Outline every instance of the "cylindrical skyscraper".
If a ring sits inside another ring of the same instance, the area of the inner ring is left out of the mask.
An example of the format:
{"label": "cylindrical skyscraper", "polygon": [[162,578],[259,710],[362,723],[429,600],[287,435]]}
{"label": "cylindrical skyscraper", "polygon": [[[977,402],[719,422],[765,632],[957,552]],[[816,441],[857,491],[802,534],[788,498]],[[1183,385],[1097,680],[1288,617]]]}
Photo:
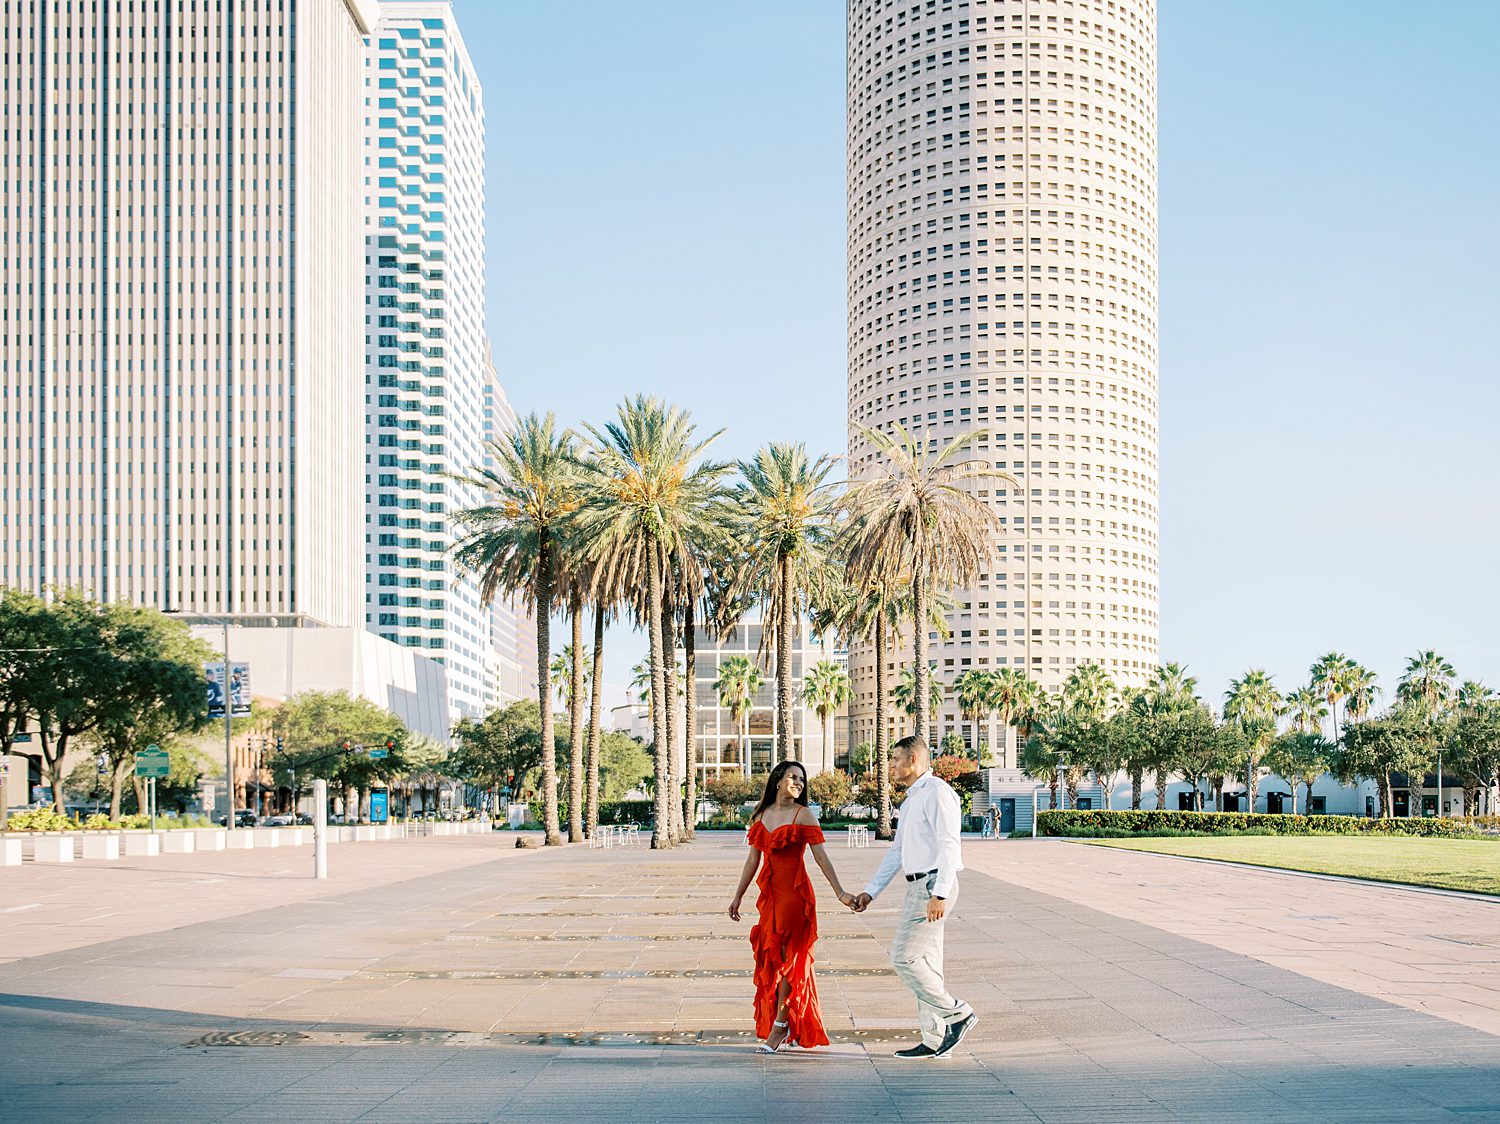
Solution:
{"label": "cylindrical skyscraper", "polygon": [[[848,389],[850,473],[854,479],[871,471],[872,449],[860,430],[904,428],[933,449],[967,431],[980,431],[971,454],[1011,473],[1023,486],[979,485],[1001,525],[976,589],[955,591],[947,637],[932,629],[928,654],[947,686],[969,669],[1018,668],[1053,692],[1078,665],[1099,664],[1122,686],[1140,684],[1158,662],[1158,446],[1156,168],[1156,20],[1153,0],[848,0]],[[873,665],[867,648],[850,659],[855,685],[851,742],[873,735]],[[932,732],[971,734],[949,690]],[[892,645],[888,682],[911,658],[911,646]],[[989,739],[999,765],[1015,765],[992,725]]]}

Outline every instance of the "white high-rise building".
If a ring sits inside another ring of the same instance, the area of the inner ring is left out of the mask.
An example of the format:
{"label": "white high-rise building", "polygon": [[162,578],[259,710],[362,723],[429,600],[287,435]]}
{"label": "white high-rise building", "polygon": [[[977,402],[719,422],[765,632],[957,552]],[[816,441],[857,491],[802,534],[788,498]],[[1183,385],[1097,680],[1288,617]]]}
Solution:
{"label": "white high-rise building", "polygon": [[0,137],[0,236],[8,247],[0,287],[0,584],[36,590],[52,585],[80,587],[99,597],[194,613],[328,625],[358,624],[361,609],[361,219],[359,208],[363,36],[372,28],[376,5],[368,0],[136,3],[125,0],[51,0],[0,5],[4,127]]}
{"label": "white high-rise building", "polygon": [[[956,591],[949,636],[929,633],[929,654],[947,684],[968,669],[1019,668],[1054,692],[1077,665],[1100,664],[1122,685],[1140,684],[1158,660],[1158,508],[1156,16],[1151,0],[848,0],[848,394],[851,476],[871,471],[873,450],[859,429],[903,426],[932,449],[969,430],[984,431],[971,452],[1021,480],[977,485],[1001,524],[976,589]],[[856,693],[852,738],[873,736],[873,676],[869,652],[861,648],[851,661]],[[969,732],[950,695],[935,722],[935,734]],[[892,644],[889,683],[911,658],[909,643]]]}
{"label": "white high-rise building", "polygon": [[450,4],[442,0],[385,3],[371,40],[365,79],[366,331],[366,626],[381,636],[439,660],[447,669],[450,718],[481,715],[497,701],[499,671],[492,650],[492,614],[481,606],[476,582],[458,578],[450,550],[456,538],[452,512],[478,502],[477,490],[454,482],[447,474],[467,472],[483,462],[489,382],[484,325],[484,114],[481,89]]}

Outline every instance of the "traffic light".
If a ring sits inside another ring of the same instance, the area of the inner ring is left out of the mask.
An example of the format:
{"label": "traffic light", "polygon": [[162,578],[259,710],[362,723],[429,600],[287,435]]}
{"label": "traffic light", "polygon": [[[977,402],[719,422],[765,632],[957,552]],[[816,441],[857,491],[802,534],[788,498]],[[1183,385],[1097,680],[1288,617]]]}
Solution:
{"label": "traffic light", "polygon": [[346,751],[352,749],[352,742],[347,739],[342,742],[342,749]]}
{"label": "traffic light", "polygon": [[393,750],[396,746],[396,741],[392,738],[387,738],[385,744],[386,750]]}
{"label": "traffic light", "polygon": [[275,751],[278,754],[284,752],[284,740],[282,736],[276,736]]}

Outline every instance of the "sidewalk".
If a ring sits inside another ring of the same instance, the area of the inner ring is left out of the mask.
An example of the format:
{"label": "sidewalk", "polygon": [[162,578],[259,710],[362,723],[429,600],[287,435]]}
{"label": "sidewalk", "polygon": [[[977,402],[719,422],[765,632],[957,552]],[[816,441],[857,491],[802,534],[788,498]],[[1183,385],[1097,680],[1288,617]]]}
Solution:
{"label": "sidewalk", "polygon": [[[674,852],[569,848],[519,853],[463,836],[349,850],[391,856],[388,869],[337,866],[327,891],[308,891],[280,854],[246,852],[237,876],[206,885],[197,866],[128,891],[107,881],[130,871],[56,868],[47,912],[0,913],[0,947],[18,958],[0,967],[0,1120],[741,1121],[1469,1121],[1500,1120],[1500,1038],[1166,930],[1169,916],[1135,919],[1142,868],[1102,873],[1064,844],[965,843],[969,865],[948,942],[948,977],[983,1020],[956,1057],[944,1063],[901,1063],[889,1051],[913,1039],[914,1012],[885,960],[895,901],[885,897],[861,917],[840,910],[820,880],[819,986],[833,1047],[766,1056],[750,1040],[749,924],[723,914],[744,849],[739,836],[710,833]],[[846,883],[858,886],[883,850],[847,850],[835,835],[828,848]],[[70,926],[65,904],[111,893],[111,919],[96,913],[86,942]],[[1195,894],[1203,864],[1184,864],[1173,893]],[[0,878],[0,910],[15,900],[9,875]],[[126,935],[106,941],[98,930],[113,921]],[[70,946],[40,952],[50,931]]]}

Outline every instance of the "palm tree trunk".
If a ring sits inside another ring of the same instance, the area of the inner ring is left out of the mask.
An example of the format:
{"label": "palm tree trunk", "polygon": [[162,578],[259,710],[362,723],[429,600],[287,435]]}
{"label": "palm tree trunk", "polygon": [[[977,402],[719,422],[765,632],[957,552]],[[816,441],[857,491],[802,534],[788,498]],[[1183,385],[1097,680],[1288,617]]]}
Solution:
{"label": "palm tree trunk", "polygon": [[1165,769],[1157,768],[1154,774],[1157,810],[1166,810],[1166,803],[1169,777]]}
{"label": "palm tree trunk", "polygon": [[663,592],[662,627],[665,662],[665,725],[668,750],[668,809],[670,834],[674,845],[683,839],[681,772],[677,757],[678,723],[680,715],[677,707],[676,644],[676,625],[672,578],[673,561],[668,559]]}
{"label": "palm tree trunk", "polygon": [[122,792],[127,758],[122,757],[111,763],[111,797],[109,817],[113,820],[119,820],[121,813]]}
{"label": "palm tree trunk", "polygon": [[792,709],[792,635],[795,624],[794,600],[792,587],[793,560],[790,554],[783,553],[779,558],[777,579],[779,590],[781,619],[778,626],[776,683],[777,761],[784,761],[794,757]]}
{"label": "palm tree trunk", "polygon": [[1143,790],[1144,770],[1143,766],[1136,764],[1131,767],[1131,810],[1140,810]]}
{"label": "palm tree trunk", "polygon": [[1377,778],[1378,793],[1381,811],[1380,818],[1393,818],[1393,805],[1389,773],[1381,773]]}
{"label": "palm tree trunk", "polygon": [[649,639],[652,701],[651,721],[654,747],[654,820],[651,844],[652,849],[665,849],[672,846],[667,796],[669,781],[668,761],[670,752],[665,726],[666,716],[663,701],[665,685],[665,659],[670,657],[663,649],[662,622],[663,585],[662,561],[656,542],[648,543],[647,559],[648,581],[647,627]]}
{"label": "palm tree trunk", "polygon": [[569,778],[569,842],[582,842],[584,838],[583,718],[584,694],[583,671],[583,595],[581,587],[575,585],[570,594],[571,641],[573,655],[570,668],[569,703],[570,735]]}
{"label": "palm tree trunk", "polygon": [[540,533],[538,568],[535,580],[535,599],[537,622],[537,655],[540,704],[543,804],[545,845],[561,845],[558,815],[555,746],[555,719],[551,696],[550,661],[550,621],[553,594],[552,549],[549,532],[544,529]]}
{"label": "palm tree trunk", "polygon": [[891,781],[889,767],[888,723],[886,711],[887,703],[887,692],[885,676],[886,662],[886,641],[884,608],[882,604],[875,625],[874,639],[875,673],[874,677],[876,726],[875,737],[875,757],[878,801],[877,838],[887,840],[893,837],[891,821]]}
{"label": "palm tree trunk", "polygon": [[913,642],[915,689],[914,735],[926,740],[930,717],[930,679],[927,658],[926,632],[927,592],[924,573],[919,571],[913,575]]}
{"label": "palm tree trunk", "polygon": [[585,832],[591,839],[596,833],[599,820],[599,800],[602,699],[605,620],[605,610],[602,605],[595,608],[594,635],[589,726],[587,740],[587,780],[585,814]]}
{"label": "palm tree trunk", "polygon": [[695,603],[693,597],[687,597],[683,607],[683,627],[685,658],[684,740],[685,744],[685,784],[686,790],[684,828],[684,837],[690,840],[694,838],[698,802],[696,758],[696,696]]}

